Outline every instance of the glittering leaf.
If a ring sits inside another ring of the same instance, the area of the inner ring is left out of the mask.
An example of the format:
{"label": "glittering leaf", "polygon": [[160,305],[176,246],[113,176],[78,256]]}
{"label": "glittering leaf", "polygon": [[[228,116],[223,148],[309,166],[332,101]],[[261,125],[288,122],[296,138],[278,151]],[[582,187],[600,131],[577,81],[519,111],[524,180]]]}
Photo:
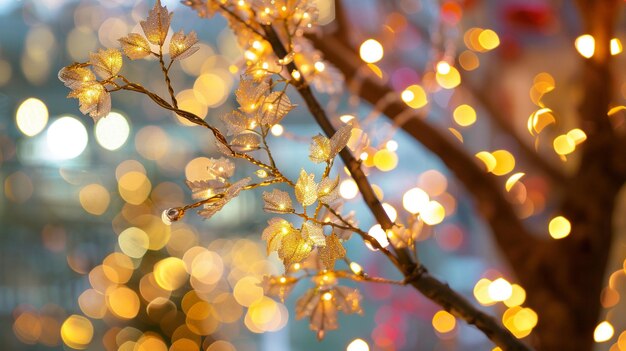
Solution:
{"label": "glittering leaf", "polygon": [[331,148],[330,157],[335,157],[347,144],[351,137],[352,125],[346,124],[338,129],[335,133],[330,139],[330,144]]}
{"label": "glittering leaf", "polygon": [[314,203],[317,199],[317,186],[314,180],[315,175],[313,173],[307,174],[305,170],[301,170],[300,175],[295,187],[295,194],[297,201],[301,203],[305,207],[310,205]]}
{"label": "glittering leaf", "polygon": [[334,232],[330,235],[325,237],[326,242],[324,247],[318,248],[318,253],[322,262],[327,270],[334,270],[335,260],[341,259],[345,257],[346,251],[341,242],[338,236]]}
{"label": "glittering leaf", "polygon": [[226,156],[232,156],[233,154],[233,152],[223,143],[220,140],[216,139],[215,138],[214,144],[215,142],[216,149],[222,154]]}
{"label": "glittering leaf", "polygon": [[361,314],[362,312],[361,304],[360,304],[362,297],[358,290],[354,288],[343,286],[338,286],[333,289],[333,295],[338,309],[344,313],[349,314],[355,314],[353,313]]}
{"label": "glittering leaf", "polygon": [[296,278],[288,276],[282,276],[278,277],[274,276],[264,276],[262,281],[259,285],[263,288],[265,296],[277,297],[283,302],[294,288],[296,284],[299,280]]}
{"label": "glittering leaf", "polygon": [[219,178],[231,178],[234,174],[235,168],[235,164],[230,160],[225,158],[221,158],[217,159],[211,158],[210,160],[209,158],[210,164],[208,167],[208,172],[212,177]]}
{"label": "glittering leaf", "polygon": [[242,134],[235,136],[232,140],[230,144],[232,148],[236,151],[242,152],[251,151],[258,149],[260,142],[259,136],[255,134],[249,133],[247,134]]}
{"label": "glittering leaf", "polygon": [[190,56],[196,52],[200,47],[193,47],[198,41],[196,33],[192,31],[187,35],[181,30],[173,35],[170,41],[170,46],[169,50],[171,59],[177,59],[181,60],[186,58]]}
{"label": "glittering leaf", "polygon": [[229,201],[238,196],[238,194],[251,182],[251,178],[247,177],[238,181],[234,183],[223,193],[222,197],[217,199],[204,205],[203,209],[197,212],[198,214],[207,219],[211,218],[214,214],[220,211]]}
{"label": "glittering leaf", "polygon": [[269,94],[266,98],[263,104],[262,109],[262,114],[260,119],[260,123],[264,125],[274,125],[280,122],[287,113],[292,110],[295,106],[291,103],[289,98],[284,92],[280,92],[276,91]]}
{"label": "glittering leaf", "polygon": [[269,212],[282,213],[289,213],[294,211],[292,201],[288,193],[284,191],[278,189],[274,189],[270,192],[263,192],[264,210]]}
{"label": "glittering leaf", "polygon": [[322,226],[316,223],[309,221],[305,221],[302,225],[302,237],[309,241],[313,242],[317,246],[322,246],[326,245],[326,242]]}
{"label": "glittering leaf", "polygon": [[71,65],[66,67],[65,67],[60,70],[58,74],[58,78],[63,82],[65,86],[70,88],[75,89],[79,87],[83,84],[87,82],[93,82],[96,78],[95,74],[84,64],[75,63]]}
{"label": "glittering leaf", "polygon": [[147,57],[151,52],[150,45],[146,39],[141,35],[137,33],[131,33],[124,37],[118,39],[121,45],[123,51],[126,56],[132,60],[141,59]]}
{"label": "glittering leaf", "polygon": [[192,192],[192,199],[205,199],[210,197],[214,195],[221,190],[227,186],[223,181],[215,179],[207,180],[191,181],[187,180],[186,183]]}
{"label": "glittering leaf", "polygon": [[276,251],[280,249],[282,245],[282,241],[285,236],[289,235],[300,236],[297,232],[289,222],[281,218],[276,217],[268,220],[268,227],[262,231],[262,240],[267,241],[267,252],[268,254],[273,251]]}
{"label": "glittering leaf", "polygon": [[310,329],[317,332],[317,336],[318,340],[322,340],[324,337],[327,330],[334,330],[339,327],[337,319],[337,308],[335,303],[332,299],[328,300],[322,297],[311,313],[310,322]]}
{"label": "glittering leaf", "polygon": [[339,180],[339,175],[335,179],[328,177],[323,179],[318,186],[318,196],[319,200],[327,204],[331,203],[336,200],[339,196],[338,188]]}
{"label": "glittering leaf", "polygon": [[326,161],[331,158],[331,143],[329,139],[322,135],[318,134],[312,138],[309,150],[309,159],[316,163],[321,163]]}
{"label": "glittering leaf", "polygon": [[241,107],[239,108],[246,113],[255,113],[260,107],[262,102],[261,98],[269,92],[269,84],[266,80],[259,83],[249,79],[243,79],[235,92],[236,98]]}
{"label": "glittering leaf", "polygon": [[157,0],[153,8],[145,21],[141,21],[140,24],[148,41],[155,45],[162,45],[165,41],[170,25],[172,14],[168,11],[166,7],[162,6],[160,0]]}
{"label": "glittering leaf", "polygon": [[298,233],[294,233],[286,235],[282,238],[281,246],[278,250],[278,255],[283,261],[284,266],[287,267],[295,263],[299,263],[309,255],[313,248],[311,244],[306,240]]}
{"label": "glittering leaf", "polygon": [[123,62],[122,55],[118,50],[114,49],[101,49],[96,53],[90,53],[90,62],[96,74],[102,78],[108,78],[117,74],[120,70],[122,66]]}
{"label": "glittering leaf", "polygon": [[227,131],[227,135],[237,135],[243,132],[249,128],[249,121],[247,117],[239,111],[235,110],[221,116],[221,120],[226,124]]}
{"label": "glittering leaf", "polygon": [[310,289],[298,299],[296,303],[295,308],[296,319],[299,320],[306,317],[310,316],[313,310],[319,301],[320,299],[320,294],[318,289],[313,288]]}
{"label": "glittering leaf", "polygon": [[88,114],[97,122],[100,118],[108,115],[111,109],[111,100],[110,95],[100,83],[93,81],[95,82],[87,82],[69,93],[68,97],[78,99],[80,111],[84,114]]}
{"label": "glittering leaf", "polygon": [[395,247],[398,248],[410,247],[413,240],[410,232],[407,228],[403,226],[395,223],[391,230],[386,231],[389,242]]}

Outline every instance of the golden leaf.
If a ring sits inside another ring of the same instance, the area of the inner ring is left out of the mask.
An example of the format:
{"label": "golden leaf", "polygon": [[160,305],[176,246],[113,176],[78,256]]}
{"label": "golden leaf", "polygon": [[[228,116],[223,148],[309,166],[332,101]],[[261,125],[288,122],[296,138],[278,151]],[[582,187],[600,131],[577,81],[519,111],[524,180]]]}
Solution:
{"label": "golden leaf", "polygon": [[242,134],[235,136],[232,140],[230,144],[233,149],[237,151],[242,152],[252,151],[258,149],[260,144],[260,140],[257,134],[247,133],[249,134]]}
{"label": "golden leaf", "polygon": [[90,53],[90,62],[96,73],[96,74],[102,78],[108,78],[117,74],[120,70],[122,66],[123,62],[122,55],[118,50],[114,49],[108,49],[104,50],[102,49],[95,53]]}
{"label": "golden leaf", "polygon": [[358,289],[342,286],[338,286],[333,289],[333,295],[335,298],[335,302],[339,310],[347,314],[351,314],[355,313],[360,314],[362,313],[360,302],[362,298],[360,293],[359,293]]}
{"label": "golden leaf", "polygon": [[295,286],[299,279],[293,277],[287,276],[282,276],[278,277],[274,276],[264,276],[262,281],[259,285],[263,288],[265,296],[278,297],[283,303],[287,296],[288,296]]}
{"label": "golden leaf", "polygon": [[187,180],[186,184],[192,192],[192,199],[206,199],[214,195],[226,187],[226,183],[216,179],[207,180],[191,181]]}
{"label": "golden leaf", "polygon": [[327,177],[322,180],[318,186],[318,196],[319,200],[327,204],[331,203],[336,200],[339,196],[338,188],[339,180],[339,175],[338,177],[334,178]]}
{"label": "golden leaf", "polygon": [[301,319],[305,317],[310,317],[310,329],[317,332],[318,339],[322,339],[326,331],[338,329],[337,314],[339,310],[347,314],[358,313],[363,313],[360,304],[361,296],[357,289],[346,287],[335,287],[330,289],[320,289],[318,288],[310,289],[297,301],[295,309],[296,315],[296,319]]}
{"label": "golden leaf", "polygon": [[274,125],[280,122],[286,114],[292,110],[295,106],[291,103],[289,98],[284,92],[280,92],[276,91],[269,94],[265,99],[262,108],[262,114],[259,119],[261,124],[266,125]]}
{"label": "golden leaf", "polygon": [[300,175],[295,187],[295,194],[297,201],[301,203],[303,207],[309,206],[314,203],[317,199],[317,186],[314,180],[315,175],[313,173],[307,174],[305,170],[301,170]]}
{"label": "golden leaf", "polygon": [[263,192],[264,210],[268,212],[283,213],[289,213],[294,211],[291,198],[287,192],[275,189],[271,192]]}
{"label": "golden leaf", "polygon": [[313,247],[307,240],[303,239],[299,232],[295,232],[290,234],[286,235],[282,238],[281,246],[278,250],[278,255],[283,261],[284,266],[288,267],[295,263],[298,263],[305,259],[310,253]]}
{"label": "golden leaf", "polygon": [[246,116],[239,111],[235,110],[221,116],[221,120],[226,124],[227,131],[227,135],[237,135],[250,128],[249,120]]}
{"label": "golden leaf", "polygon": [[249,79],[243,79],[235,92],[236,98],[241,107],[239,108],[246,113],[255,113],[261,106],[261,98],[269,92],[269,84],[266,80],[259,83]]}
{"label": "golden leaf", "polygon": [[305,221],[302,225],[301,232],[302,236],[305,240],[310,241],[314,244],[318,246],[325,246],[326,242],[322,226],[316,223],[309,221]]}
{"label": "golden leaf", "polygon": [[83,114],[88,114],[97,122],[100,118],[108,115],[111,109],[111,102],[110,93],[106,91],[104,87],[98,82],[95,81],[91,82],[87,82],[69,93],[68,97],[78,99],[80,110]]}
{"label": "golden leaf", "polygon": [[151,52],[150,45],[146,39],[141,35],[137,33],[129,33],[128,36],[118,39],[121,45],[123,51],[126,56],[132,60],[141,59],[147,57]]}
{"label": "golden leaf", "polygon": [[324,265],[326,270],[333,270],[335,265],[335,260],[341,259],[345,257],[346,251],[341,242],[338,236],[334,232],[330,235],[325,237],[326,245],[323,247],[318,248],[318,252],[320,259]]}
{"label": "golden leaf", "polygon": [[87,82],[91,82],[95,81],[96,77],[92,71],[88,68],[86,64],[73,63],[72,65],[65,67],[60,70],[58,74],[58,78],[63,82],[66,87],[73,89],[77,89],[81,85]]}
{"label": "golden leaf", "polygon": [[211,177],[217,178],[221,178],[223,179],[232,177],[234,175],[235,167],[234,163],[228,159],[224,158],[215,159],[213,158],[209,158],[210,164],[208,167],[208,172]]}
{"label": "golden leaf", "polygon": [[289,222],[281,218],[276,217],[268,220],[268,226],[262,233],[262,240],[267,241],[267,251],[268,255],[270,252],[279,250],[281,247],[283,238],[289,235],[300,236],[297,232]]}
{"label": "golden leaf", "polygon": [[192,31],[186,36],[182,30],[178,31],[180,32],[175,33],[172,37],[170,41],[170,46],[169,51],[171,59],[177,59],[181,60],[186,58],[190,56],[196,52],[200,47],[193,47],[198,41],[196,33]]}
{"label": "golden leaf", "polygon": [[166,7],[162,7],[160,0],[157,0],[153,8],[145,21],[141,21],[140,24],[148,41],[153,44],[161,46],[164,43],[170,26],[171,18],[173,14],[168,11]]}
{"label": "golden leaf", "polygon": [[329,139],[319,133],[318,135],[313,137],[310,145],[309,154],[309,159],[315,163],[319,163],[326,162],[331,156],[331,144]]}
{"label": "golden leaf", "polygon": [[197,213],[207,219],[211,218],[214,214],[218,212],[231,200],[238,196],[241,191],[251,182],[251,178],[247,177],[240,180],[230,185],[223,194],[221,198],[216,198],[216,200],[205,204],[203,208]]}
{"label": "golden leaf", "polygon": [[334,157],[347,145],[349,140],[351,136],[352,127],[350,124],[346,124],[338,129],[335,133],[330,139],[330,144],[331,148],[330,157]]}

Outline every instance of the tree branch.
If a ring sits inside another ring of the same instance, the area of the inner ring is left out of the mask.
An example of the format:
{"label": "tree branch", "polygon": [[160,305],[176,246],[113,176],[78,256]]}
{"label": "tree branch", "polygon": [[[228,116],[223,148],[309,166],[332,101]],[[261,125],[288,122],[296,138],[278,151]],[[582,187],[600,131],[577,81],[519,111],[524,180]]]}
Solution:
{"label": "tree branch", "polygon": [[[518,340],[506,329],[501,326],[490,316],[477,309],[468,301],[445,284],[428,274],[425,268],[420,264],[414,264],[408,251],[405,247],[404,249],[394,249],[400,263],[397,268],[405,275],[407,283],[412,285],[416,289],[454,315],[476,326],[489,338],[504,350],[530,350],[522,342]],[[383,229],[387,230],[393,228],[393,223],[387,215],[382,205],[375,195],[367,178],[360,167],[360,163],[356,160],[348,149],[344,148],[339,154],[359,188],[368,206]],[[295,86],[307,105],[309,110],[326,135],[331,138],[334,134],[335,130],[325,112],[302,77]],[[272,26],[263,26],[266,36],[278,58],[284,58],[288,53]],[[288,72],[298,71],[296,65],[292,62],[287,65]]]}
{"label": "tree branch", "polygon": [[[425,122],[423,113],[410,108],[397,97],[387,103],[380,109],[382,113],[441,159],[474,198],[478,206],[478,210],[490,225],[496,241],[518,275],[523,274],[523,262],[540,241],[528,232],[505,197],[495,178],[486,173],[475,160],[471,157],[456,143],[445,137],[435,128]],[[330,36],[311,38],[318,50],[345,75],[349,86],[361,85],[356,92],[362,99],[374,105],[379,104],[381,97],[398,96],[391,88],[385,85],[364,66],[363,70],[359,58],[353,51]]]}

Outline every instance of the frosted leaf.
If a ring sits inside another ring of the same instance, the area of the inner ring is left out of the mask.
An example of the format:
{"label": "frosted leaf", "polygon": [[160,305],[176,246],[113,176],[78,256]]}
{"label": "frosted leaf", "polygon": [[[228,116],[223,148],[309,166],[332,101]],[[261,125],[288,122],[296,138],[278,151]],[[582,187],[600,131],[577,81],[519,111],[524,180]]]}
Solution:
{"label": "frosted leaf", "polygon": [[306,317],[310,316],[313,310],[319,301],[320,297],[319,289],[314,288],[310,289],[297,300],[295,307],[295,311],[296,319],[299,320]]}
{"label": "frosted leaf", "polygon": [[294,211],[292,201],[288,193],[284,191],[277,189],[273,189],[272,192],[263,192],[264,210],[268,212],[283,213],[289,213]]}
{"label": "frosted leaf", "polygon": [[336,156],[347,144],[350,139],[351,135],[352,127],[350,124],[346,124],[337,130],[334,135],[330,139],[331,151],[330,156],[331,158]]}
{"label": "frosted leaf", "polygon": [[259,120],[261,124],[266,125],[274,125],[280,122],[286,114],[292,110],[295,106],[291,103],[289,98],[284,92],[280,92],[276,91],[269,94],[265,99],[262,108],[262,114]]}
{"label": "frosted leaf", "polygon": [[141,59],[147,57],[151,52],[150,45],[146,39],[141,35],[137,33],[131,33],[124,37],[118,39],[121,45],[123,51],[126,56],[132,60]]}
{"label": "frosted leaf", "polygon": [[236,98],[241,107],[239,108],[246,113],[255,113],[259,109],[262,102],[261,98],[269,92],[269,84],[266,80],[259,83],[249,79],[242,79],[239,86],[235,92]]}
{"label": "frosted leaf", "polygon": [[338,286],[334,288],[333,294],[337,308],[344,313],[349,314],[362,314],[361,301],[362,297],[358,290],[354,288],[343,286]]}
{"label": "frosted leaf", "polygon": [[210,161],[210,166],[208,167],[208,171],[211,176],[218,178],[229,178],[233,176],[235,171],[235,164],[230,160],[225,158],[221,158],[217,159],[211,158]]}
{"label": "frosted leaf", "polygon": [[269,255],[270,252],[279,250],[281,247],[283,238],[288,235],[298,235],[298,234],[291,224],[287,221],[281,218],[276,217],[269,220],[268,223],[268,227],[263,230],[261,239],[267,241],[267,254]]}
{"label": "frosted leaf", "polygon": [[171,59],[177,59],[181,60],[186,58],[190,56],[197,51],[200,47],[193,47],[198,41],[196,33],[192,31],[187,35],[181,30],[173,35],[170,41],[170,46],[169,50]]}
{"label": "frosted leaf", "polygon": [[69,93],[68,97],[78,99],[80,111],[84,114],[88,114],[97,122],[100,118],[108,115],[111,109],[111,100],[110,95],[99,82],[94,81],[92,82],[87,82],[83,84],[78,88]]}
{"label": "frosted leaf", "polygon": [[216,198],[215,201],[210,202],[204,205],[203,209],[199,210],[198,214],[207,219],[211,218],[214,214],[220,211],[229,201],[238,196],[238,195],[250,181],[250,178],[244,178],[234,183],[223,193],[221,198]]}
{"label": "frosted leaf", "polygon": [[328,291],[316,289],[310,289],[297,301],[295,309],[296,319],[301,319],[306,317],[310,318],[309,328],[317,333],[318,339],[323,339],[327,330],[333,330],[338,328],[337,315],[337,309],[333,298],[332,291]]}
{"label": "frosted leaf", "polygon": [[317,246],[326,246],[326,240],[324,235],[322,226],[316,223],[309,221],[305,221],[302,225],[302,236],[305,240],[313,242]]}
{"label": "frosted leaf", "polygon": [[325,237],[325,246],[318,248],[318,254],[320,259],[327,270],[334,270],[335,260],[341,259],[345,257],[346,251],[341,242],[338,236],[334,232],[330,235]]}
{"label": "frosted leaf", "polygon": [[324,337],[327,330],[334,330],[339,327],[337,319],[337,311],[336,304],[331,300],[327,300],[322,297],[312,312],[310,319],[310,329],[317,332],[317,336],[318,340],[322,340]]}
{"label": "frosted leaf", "polygon": [[249,128],[249,121],[247,117],[239,111],[235,110],[221,116],[221,120],[226,124],[227,131],[227,135],[237,135],[243,132]]}
{"label": "frosted leaf", "polygon": [[236,151],[243,152],[252,151],[258,149],[260,144],[260,140],[258,135],[250,133],[246,134],[242,134],[235,136],[232,140],[230,144],[232,148]]}
{"label": "frosted leaf", "polygon": [[218,139],[215,139],[215,145],[217,150],[222,154],[226,156],[232,156],[233,154],[233,153],[228,147],[228,146],[223,143]]}
{"label": "frosted leaf", "polygon": [[64,84],[67,88],[75,89],[79,87],[83,84],[87,82],[93,82],[96,78],[95,74],[84,64],[75,63],[71,65],[63,68],[58,72],[58,77]]}
{"label": "frosted leaf", "polygon": [[295,187],[295,194],[297,201],[301,203],[303,207],[309,206],[314,203],[317,199],[317,186],[314,180],[315,175],[313,173],[307,174],[305,170],[301,170],[300,175]]}
{"label": "frosted leaf", "polygon": [[318,186],[318,198],[323,202],[327,204],[331,203],[336,200],[339,196],[338,189],[339,179],[339,175],[335,179],[328,177],[323,179]]}
{"label": "frosted leaf", "polygon": [[309,159],[315,163],[319,163],[326,162],[331,156],[331,143],[329,139],[322,135],[318,134],[312,138],[309,150]]}
{"label": "frosted leaf", "polygon": [[173,14],[168,11],[166,7],[162,6],[160,0],[157,0],[152,10],[151,9],[146,20],[140,22],[140,24],[148,41],[155,45],[162,45],[164,43],[170,26],[171,18]]}
{"label": "frosted leaf", "polygon": [[186,183],[192,192],[192,199],[204,199],[208,198],[212,196],[226,187],[225,183],[219,180],[215,179],[208,180],[192,181],[187,180]]}
{"label": "frosted leaf", "polygon": [[278,255],[282,260],[285,267],[288,267],[295,263],[298,263],[305,259],[309,255],[312,250],[313,246],[298,233],[298,232],[286,235],[282,238],[281,246],[278,250]]}
{"label": "frosted leaf", "polygon": [[288,276],[264,276],[262,281],[259,285],[263,288],[265,296],[275,297],[279,298],[283,302],[294,288],[296,284],[299,280],[296,278]]}
{"label": "frosted leaf", "polygon": [[123,62],[122,55],[118,50],[114,49],[101,49],[96,53],[90,53],[90,62],[94,70],[99,77],[104,78],[108,78],[117,74],[120,70],[122,66]]}

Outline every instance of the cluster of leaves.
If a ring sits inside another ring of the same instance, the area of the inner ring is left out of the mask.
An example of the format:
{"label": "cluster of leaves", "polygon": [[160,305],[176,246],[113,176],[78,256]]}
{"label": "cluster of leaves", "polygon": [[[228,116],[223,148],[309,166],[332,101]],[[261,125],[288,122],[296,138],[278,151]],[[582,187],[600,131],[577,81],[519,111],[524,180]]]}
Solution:
{"label": "cluster of leaves", "polygon": [[[59,71],[59,77],[71,91],[69,97],[78,98],[81,112],[90,115],[95,121],[111,112],[110,92],[122,90],[144,93],[159,105],[210,129],[216,138],[216,146],[226,157],[211,160],[204,179],[187,183],[197,203],[164,211],[164,221],[178,221],[190,208],[199,208],[198,213],[205,218],[210,219],[242,191],[281,183],[288,191],[277,188],[263,193],[265,211],[286,215],[290,218],[271,218],[262,234],[267,243],[268,254],[275,251],[285,266],[285,274],[277,277],[267,277],[262,284],[267,295],[285,298],[295,283],[309,277],[315,285],[298,300],[296,310],[298,318],[309,317],[311,327],[322,338],[326,330],[337,329],[337,312],[360,313],[360,293],[355,289],[338,285],[338,279],[352,272],[335,270],[336,260],[347,260],[343,243],[354,232],[363,233],[352,220],[353,214],[342,215],[338,192],[339,176],[331,176],[334,159],[349,142],[353,127],[346,123],[330,138],[320,135],[312,138],[309,157],[313,163],[327,165],[318,183],[315,174],[303,170],[295,183],[283,175],[274,160],[267,142],[272,127],[281,122],[294,107],[286,93],[293,80],[302,77],[315,83],[321,91],[333,91],[342,81],[303,37],[303,33],[315,23],[316,11],[310,0],[203,1],[193,0],[184,2],[206,18],[218,11],[226,17],[246,52],[246,70],[235,93],[239,108],[221,117],[226,127],[224,132],[210,125],[190,112],[178,110],[168,74],[172,64],[193,54],[197,38],[195,33],[175,32],[166,45],[172,14],[157,0],[145,21],[140,22],[144,34],[132,33],[120,39],[121,50],[107,49],[91,54],[89,62],[71,64]],[[172,104],[138,84],[131,82],[119,73],[123,64],[123,54],[132,60],[154,57],[158,59],[170,92]],[[265,26],[274,26],[291,51],[285,58],[277,59],[263,34]],[[239,158],[259,168],[255,173],[261,181],[252,184],[252,176],[234,181],[235,165],[232,160]],[[286,71],[285,66],[295,61],[302,76]],[[164,59],[169,53],[169,65]]]}
{"label": "cluster of leaves", "polygon": [[[343,85],[343,77],[336,68],[323,60],[322,54],[313,47],[303,34],[313,29],[318,17],[318,11],[314,0],[254,0],[250,1],[228,0],[185,0],[185,4],[197,12],[200,17],[209,18],[218,13],[222,14],[227,20],[244,52],[248,74],[255,78],[263,78],[282,71],[284,66],[291,62],[295,62],[299,69],[299,73],[320,92],[333,93],[340,91]],[[281,40],[291,50],[285,58],[277,58],[269,44],[264,38],[264,26],[271,26],[277,33]],[[286,72],[288,76],[293,72]]]}
{"label": "cluster of leaves", "polygon": [[[111,109],[111,91],[119,90],[121,86],[115,81],[119,79],[128,84],[123,76],[118,75],[123,65],[123,55],[118,49],[102,49],[95,53],[91,53],[89,62],[75,63],[62,69],[59,73],[59,78],[71,91],[67,97],[79,99],[80,111],[84,114],[89,114],[95,121],[108,115]],[[141,59],[152,56],[160,59],[163,65],[164,47],[171,20],[173,14],[157,0],[154,7],[149,13],[148,17],[140,23],[144,34],[131,33],[125,37],[119,39],[123,53],[131,60]],[[194,47],[198,40],[196,34],[192,31],[187,35],[181,30],[173,35],[169,42],[169,51],[170,63],[164,70],[168,71],[174,61],[185,59],[197,51],[199,47]]]}

